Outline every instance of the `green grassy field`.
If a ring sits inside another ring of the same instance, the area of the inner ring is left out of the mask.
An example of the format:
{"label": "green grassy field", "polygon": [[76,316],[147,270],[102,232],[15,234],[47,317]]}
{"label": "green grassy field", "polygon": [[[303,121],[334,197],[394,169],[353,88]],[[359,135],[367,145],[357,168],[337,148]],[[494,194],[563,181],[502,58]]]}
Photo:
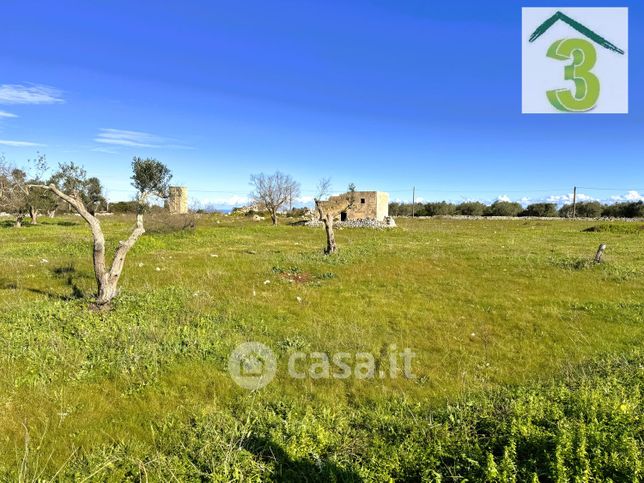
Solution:
{"label": "green grassy field", "polygon": [[[121,284],[122,292],[110,312],[100,313],[88,309],[94,287],[89,229],[76,217],[54,219],[20,229],[0,226],[0,444],[0,476],[6,479],[147,480],[293,480],[382,481],[387,479],[453,481],[538,477],[543,481],[582,475],[641,480],[642,424],[642,341],[644,334],[644,232],[635,224],[614,224],[594,231],[583,230],[606,223],[562,220],[398,220],[399,228],[389,231],[348,229],[336,231],[340,253],[324,257],[324,230],[210,215],[200,218],[196,229],[174,233],[147,233],[130,253]],[[414,350],[413,379],[292,379],[285,363],[292,352],[371,352],[383,368],[390,345]],[[269,345],[279,358],[276,379],[255,393],[236,386],[227,372],[228,355],[240,342],[257,341]],[[118,216],[103,221],[112,248],[127,234],[133,219]],[[580,451],[579,421],[592,415],[609,426],[585,427],[588,450]],[[604,264],[589,264],[600,242],[608,244]],[[537,457],[537,434],[546,438]],[[545,460],[528,463],[522,452]],[[626,434],[623,445],[610,438]],[[555,432],[569,421],[571,431]]]}

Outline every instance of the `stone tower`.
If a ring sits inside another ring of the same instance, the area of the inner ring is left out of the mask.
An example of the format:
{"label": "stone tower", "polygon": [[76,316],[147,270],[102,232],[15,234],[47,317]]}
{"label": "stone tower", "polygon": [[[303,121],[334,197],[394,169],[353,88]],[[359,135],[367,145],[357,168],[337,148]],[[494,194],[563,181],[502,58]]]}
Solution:
{"label": "stone tower", "polygon": [[169,195],[168,199],[167,204],[170,214],[183,214],[188,213],[188,191],[187,187],[180,187],[174,186],[169,188]]}

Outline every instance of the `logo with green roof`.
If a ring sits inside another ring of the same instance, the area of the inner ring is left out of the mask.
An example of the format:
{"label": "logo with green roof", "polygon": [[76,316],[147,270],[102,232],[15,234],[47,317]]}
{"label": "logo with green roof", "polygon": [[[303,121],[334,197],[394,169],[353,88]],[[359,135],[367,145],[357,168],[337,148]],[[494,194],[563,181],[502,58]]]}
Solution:
{"label": "logo with green roof", "polygon": [[[565,14],[561,9],[523,8],[523,113],[539,112],[582,113],[603,112],[626,113],[628,104],[627,97],[628,91],[626,43],[628,38],[628,10],[620,8],[569,8]],[[552,78],[553,64],[559,65],[559,79]],[[544,96],[540,99],[526,99],[526,96]],[[542,84],[542,91],[535,90],[537,84]],[[620,38],[608,40],[611,33]],[[526,42],[526,28],[531,30]],[[561,74],[561,62],[565,64]],[[556,81],[561,85],[553,88]],[[543,97],[548,102],[547,108]],[[602,89],[604,83],[608,88]]]}

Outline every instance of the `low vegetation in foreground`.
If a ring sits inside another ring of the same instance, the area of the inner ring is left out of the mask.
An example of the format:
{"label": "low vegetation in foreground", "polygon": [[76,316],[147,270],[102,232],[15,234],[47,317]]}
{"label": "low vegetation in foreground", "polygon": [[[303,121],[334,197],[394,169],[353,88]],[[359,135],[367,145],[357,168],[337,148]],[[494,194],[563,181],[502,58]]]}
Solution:
{"label": "low vegetation in foreground", "polygon": [[[642,408],[644,293],[642,230],[583,221],[499,220],[401,220],[395,230],[338,229],[338,254],[323,256],[325,241],[323,230],[212,215],[173,229],[155,223],[131,250],[121,283],[122,291],[109,312],[89,310],[95,285],[91,262],[91,238],[79,217],[58,218],[22,228],[0,227],[0,339],[3,345],[0,355],[0,478],[4,480],[259,481],[640,481],[642,477]],[[413,378],[292,379],[285,365],[292,352],[370,352],[382,368],[392,346],[414,350]],[[238,344],[254,340],[268,345],[278,357],[277,378],[264,388],[253,392],[238,387],[227,372],[228,356]],[[115,216],[102,219],[107,239],[115,243],[130,232],[134,217]],[[608,245],[601,265],[590,262],[600,242]]]}

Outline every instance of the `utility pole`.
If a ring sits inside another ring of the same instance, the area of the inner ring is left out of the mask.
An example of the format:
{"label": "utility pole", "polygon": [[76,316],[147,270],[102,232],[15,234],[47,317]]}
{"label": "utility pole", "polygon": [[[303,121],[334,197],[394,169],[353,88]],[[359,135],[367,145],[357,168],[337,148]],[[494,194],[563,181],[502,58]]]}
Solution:
{"label": "utility pole", "polygon": [[573,203],[572,214],[572,218],[576,218],[576,199],[577,187],[575,186],[573,190]]}
{"label": "utility pole", "polygon": [[415,216],[415,186],[413,187],[412,204],[412,218],[416,217]]}

